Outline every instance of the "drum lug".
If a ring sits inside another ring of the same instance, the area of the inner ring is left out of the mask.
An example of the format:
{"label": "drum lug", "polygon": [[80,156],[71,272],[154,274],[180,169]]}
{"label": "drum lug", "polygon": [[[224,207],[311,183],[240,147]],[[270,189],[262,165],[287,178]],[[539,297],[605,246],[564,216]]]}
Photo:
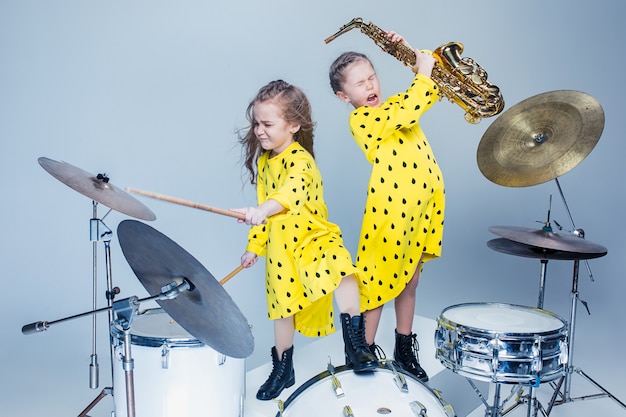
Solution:
{"label": "drum lug", "polygon": [[161,352],[161,368],[164,369],[168,369],[169,367],[169,348],[167,344],[163,344]]}
{"label": "drum lug", "polygon": [[409,405],[416,417],[426,417],[427,415],[427,411],[425,406],[420,402],[416,400],[411,402],[410,401]]}
{"label": "drum lug", "polygon": [[393,372],[394,376],[394,381],[399,390],[404,393],[408,393],[409,392],[408,385],[405,378],[394,366],[392,361],[386,361],[386,366]]}
{"label": "drum lug", "polygon": [[335,394],[336,398],[342,398],[345,394],[342,387],[341,383],[337,377],[335,372],[335,368],[331,361],[331,357],[329,355],[328,359],[327,370],[331,376],[332,389]]}

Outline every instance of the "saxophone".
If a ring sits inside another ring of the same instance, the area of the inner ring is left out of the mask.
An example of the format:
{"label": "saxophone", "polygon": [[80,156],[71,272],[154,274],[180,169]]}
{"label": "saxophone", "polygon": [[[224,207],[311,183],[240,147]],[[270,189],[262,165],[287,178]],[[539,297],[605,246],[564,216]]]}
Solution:
{"label": "saxophone", "polygon": [[[436,60],[431,77],[440,90],[441,95],[445,96],[448,100],[457,104],[465,110],[465,120],[473,124],[479,123],[482,118],[489,117],[499,114],[504,109],[504,100],[498,87],[488,82],[486,71],[476,62],[470,58],[462,58],[463,44],[456,42],[449,42],[435,49],[432,53]],[[347,24],[341,27],[339,31],[325,40],[326,45],[339,36],[354,28],[358,28],[369,37],[384,51],[390,54],[407,66],[412,67],[416,61],[416,56],[414,50],[398,42],[391,42],[383,30],[371,23],[365,24],[361,18],[355,18]]]}

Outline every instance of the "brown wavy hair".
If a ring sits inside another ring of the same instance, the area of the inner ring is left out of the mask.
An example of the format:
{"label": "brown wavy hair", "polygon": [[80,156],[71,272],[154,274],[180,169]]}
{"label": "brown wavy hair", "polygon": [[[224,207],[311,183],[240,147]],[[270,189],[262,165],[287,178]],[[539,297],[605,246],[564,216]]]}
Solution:
{"label": "brown wavy hair", "polygon": [[249,123],[248,127],[238,130],[239,142],[242,146],[242,152],[243,166],[248,170],[250,183],[255,185],[257,174],[257,161],[260,155],[265,151],[260,145],[254,131],[254,105],[262,102],[273,101],[279,105],[283,111],[282,118],[289,123],[299,124],[300,128],[293,138],[300,144],[314,157],[313,144],[315,124],[312,120],[312,110],[309,100],[301,89],[282,80],[275,80],[260,88],[256,96],[249,104],[246,111],[246,118]]}

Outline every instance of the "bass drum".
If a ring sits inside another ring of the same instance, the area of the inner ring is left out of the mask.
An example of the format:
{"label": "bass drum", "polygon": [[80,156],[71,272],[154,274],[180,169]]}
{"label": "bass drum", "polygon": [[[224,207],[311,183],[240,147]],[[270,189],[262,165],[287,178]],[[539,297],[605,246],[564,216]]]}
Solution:
{"label": "bass drum", "polygon": [[[188,417],[204,415],[227,416],[243,416],[245,364],[244,359],[228,357],[207,346],[189,334],[166,313],[160,308],[148,310],[136,316],[131,327],[131,354],[134,364],[133,376],[134,386],[135,412],[136,416],[163,417]],[[124,344],[124,334],[113,326],[115,361],[113,370],[115,417],[127,417],[126,384],[123,366]]]}
{"label": "bass drum", "polygon": [[411,375],[382,362],[374,372],[357,373],[343,365],[336,368],[332,374],[326,370],[307,381],[288,397],[276,417],[294,417],[345,416],[374,417],[382,415],[402,416],[456,417],[453,407],[444,401],[438,391],[429,388]]}
{"label": "bass drum", "polygon": [[499,303],[466,303],[445,308],[438,318],[435,336],[436,356],[444,366],[463,376],[488,382],[537,385],[541,382],[551,381],[563,375],[568,360],[566,323],[555,314],[542,309]]}

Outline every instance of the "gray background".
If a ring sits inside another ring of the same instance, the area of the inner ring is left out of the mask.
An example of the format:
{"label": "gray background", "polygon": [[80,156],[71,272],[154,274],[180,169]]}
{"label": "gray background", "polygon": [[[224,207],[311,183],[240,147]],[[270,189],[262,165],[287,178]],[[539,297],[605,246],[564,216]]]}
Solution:
{"label": "gray background", "polygon": [[[432,2],[328,1],[305,2],[267,1],[12,1],[0,1],[0,187],[2,191],[0,249],[3,284],[0,328],[3,364],[0,374],[2,416],[76,416],[100,391],[88,388],[88,367],[91,350],[91,320],[85,318],[55,325],[43,334],[22,336],[21,325],[40,320],[50,321],[89,310],[92,305],[92,245],[88,238],[92,201],[53,178],[36,163],[40,156],[66,162],[92,173],[106,173],[114,185],[149,190],[221,208],[254,205],[254,190],[243,181],[235,129],[245,126],[244,110],[260,86],[278,77],[300,86],[310,98],[317,123],[315,153],[323,175],[331,220],[341,225],[349,249],[355,252],[369,167],[348,133],[347,119],[350,108],[333,96],[327,81],[328,66],[339,53],[352,48],[366,53],[375,61],[385,97],[406,88],[412,76],[409,69],[379,51],[370,39],[354,29],[327,45],[322,41],[355,16],[404,34],[415,47],[431,49],[452,40],[465,44],[464,56],[475,58],[489,73],[489,80],[501,88],[508,108],[529,97],[553,90],[578,90],[592,95],[603,105],[606,121],[602,136],[590,155],[559,179],[576,225],[586,231],[586,239],[608,247],[608,256],[589,261],[595,283],[581,263],[580,295],[589,305],[591,315],[579,308],[575,362],[620,398],[626,398],[623,380],[624,260],[624,163],[623,112],[619,104],[624,95],[623,74],[624,7],[622,2],[566,0],[512,2],[492,0]],[[476,151],[483,134],[495,118],[473,126],[464,121],[461,108],[441,101],[421,121],[444,172],[448,202],[443,257],[427,265],[418,292],[416,314],[435,319],[445,307],[464,302],[503,302],[536,306],[541,262],[495,252],[486,246],[493,225],[541,228],[552,195],[552,217],[568,231],[573,228],[554,181],[523,188],[502,187],[486,179],[477,168]],[[161,201],[137,197],[158,215],[150,224],[183,247],[220,279],[235,268],[245,247],[246,228],[230,218]],[[257,347],[246,363],[250,369],[267,361],[273,340],[271,323],[267,321],[261,265],[238,274],[224,287],[252,325]],[[568,319],[573,261],[552,261],[548,264],[545,308]],[[113,282],[123,290],[118,298],[147,294],[123,257],[115,235],[112,241]],[[101,387],[109,383],[106,315],[97,318]],[[99,306],[105,306],[103,246],[98,245]],[[126,215],[113,211],[103,221],[114,231]],[[91,415],[108,415],[111,403],[108,398]],[[297,336],[297,346],[312,340]],[[107,208],[98,206],[100,217]]]}

